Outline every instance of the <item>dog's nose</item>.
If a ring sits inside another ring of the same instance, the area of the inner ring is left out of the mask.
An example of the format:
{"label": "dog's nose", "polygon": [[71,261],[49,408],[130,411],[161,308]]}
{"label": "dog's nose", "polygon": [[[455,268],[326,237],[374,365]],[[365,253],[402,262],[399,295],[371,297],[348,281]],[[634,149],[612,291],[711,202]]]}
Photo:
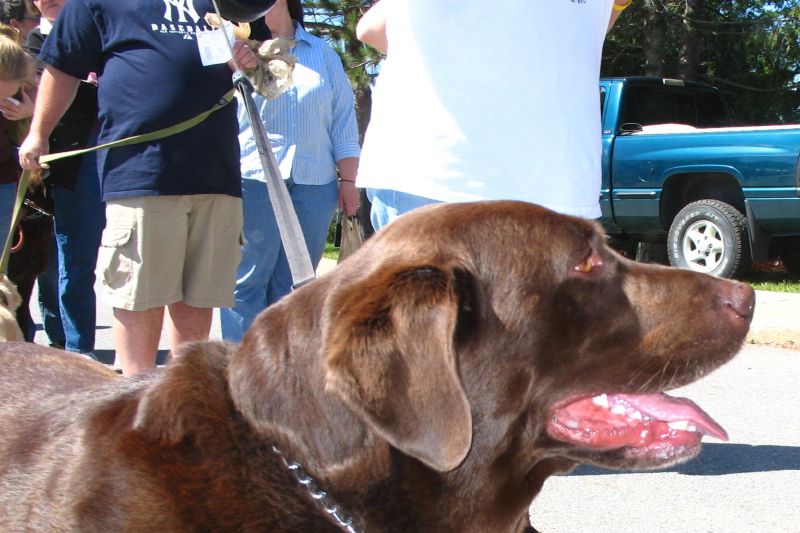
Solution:
{"label": "dog's nose", "polygon": [[749,322],[753,317],[755,305],[755,292],[751,286],[745,283],[734,281],[727,281],[722,291],[721,300],[722,307],[732,310],[735,314]]}

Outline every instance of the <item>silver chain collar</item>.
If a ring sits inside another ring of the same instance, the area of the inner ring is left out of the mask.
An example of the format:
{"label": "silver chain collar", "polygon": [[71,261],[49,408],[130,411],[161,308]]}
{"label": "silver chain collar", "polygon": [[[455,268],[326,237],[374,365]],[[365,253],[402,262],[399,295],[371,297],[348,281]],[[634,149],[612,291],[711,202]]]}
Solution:
{"label": "silver chain collar", "polygon": [[272,445],[272,450],[281,460],[285,466],[293,475],[299,484],[304,487],[312,498],[334,521],[342,530],[348,533],[359,533],[353,524],[353,520],[344,513],[332,497],[326,492],[320,489],[314,479],[308,474],[307,474],[299,463],[288,461],[284,455],[278,447]]}

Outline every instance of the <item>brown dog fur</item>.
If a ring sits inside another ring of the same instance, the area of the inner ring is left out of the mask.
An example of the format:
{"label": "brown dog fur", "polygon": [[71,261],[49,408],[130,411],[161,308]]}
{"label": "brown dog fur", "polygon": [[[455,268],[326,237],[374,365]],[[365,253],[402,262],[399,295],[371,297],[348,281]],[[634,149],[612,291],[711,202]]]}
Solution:
{"label": "brown dog fur", "polygon": [[656,467],[688,458],[680,455],[661,461],[632,459],[619,450],[591,451],[556,441],[544,432],[550,406],[572,394],[661,391],[694,381],[731,358],[741,346],[752,314],[753,291],[745,285],[690,272],[628,262],[607,248],[597,225],[514,201],[428,207],[400,218],[332,272],[290,295],[260,315],[239,347],[210,342],[187,345],[167,368],[133,378],[121,378],[84,358],[30,345],[6,344],[0,381],[0,530],[160,531],[341,531],[291,475],[271,448],[273,444],[302,465],[355,522],[359,530],[383,532],[520,532],[527,523],[527,508],[548,476],[583,462],[622,468]]}

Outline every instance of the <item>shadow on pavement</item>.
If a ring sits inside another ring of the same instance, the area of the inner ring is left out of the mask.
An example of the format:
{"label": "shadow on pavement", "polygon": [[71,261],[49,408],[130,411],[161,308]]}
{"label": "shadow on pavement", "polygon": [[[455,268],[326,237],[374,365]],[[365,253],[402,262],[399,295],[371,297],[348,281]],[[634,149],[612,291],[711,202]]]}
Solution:
{"label": "shadow on pavement", "polygon": [[[647,473],[670,472],[675,472],[688,475],[717,475],[788,470],[800,470],[800,447],[768,445],[726,444],[703,444],[703,449],[700,456],[686,463],[671,468]],[[581,465],[571,475],[576,476],[603,475],[617,475],[627,473],[641,473],[645,471],[618,471],[585,465]]]}

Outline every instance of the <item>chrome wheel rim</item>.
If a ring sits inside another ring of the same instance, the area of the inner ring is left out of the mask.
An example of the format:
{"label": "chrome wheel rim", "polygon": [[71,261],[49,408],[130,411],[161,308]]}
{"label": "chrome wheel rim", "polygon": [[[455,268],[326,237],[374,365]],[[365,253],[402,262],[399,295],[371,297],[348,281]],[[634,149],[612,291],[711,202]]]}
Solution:
{"label": "chrome wheel rim", "polygon": [[725,245],[720,227],[708,220],[701,220],[690,225],[684,234],[682,245],[683,255],[689,268],[695,271],[707,273],[713,272],[721,263],[725,255]]}

